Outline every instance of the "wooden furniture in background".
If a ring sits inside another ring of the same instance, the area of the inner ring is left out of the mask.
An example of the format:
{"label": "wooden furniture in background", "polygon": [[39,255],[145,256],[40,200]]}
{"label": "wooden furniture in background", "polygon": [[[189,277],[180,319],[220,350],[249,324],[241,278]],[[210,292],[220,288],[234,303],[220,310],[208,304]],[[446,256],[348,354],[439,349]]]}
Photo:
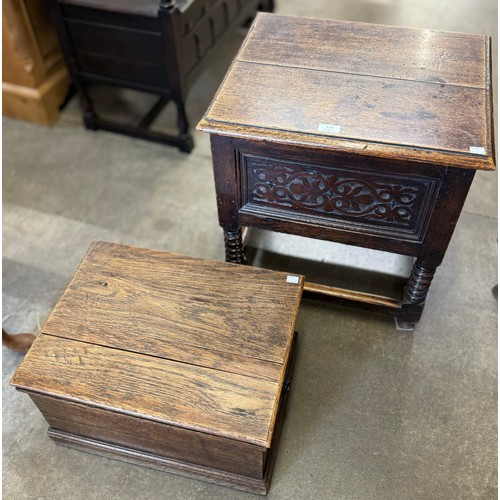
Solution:
{"label": "wooden furniture in background", "polygon": [[62,56],[58,40],[50,21],[45,2],[40,0],[5,0],[2,5],[3,25],[2,41],[3,73],[2,91],[3,95],[3,114],[9,116],[42,124],[50,125],[56,121],[59,115],[59,108],[67,94],[70,82],[69,75]]}
{"label": "wooden furniture in background", "polygon": [[[107,0],[48,0],[53,18],[73,81],[79,92],[83,109],[85,127],[93,130],[102,129],[175,146],[185,152],[190,152],[193,147],[185,106],[188,90],[195,79],[209,61],[208,57],[223,39],[223,35],[255,15],[259,8],[268,11],[273,10],[273,2],[269,0],[146,0],[139,1]],[[139,90],[159,96],[159,100],[136,126],[118,123],[100,118],[88,93],[88,86],[95,82]],[[177,118],[178,135],[170,135],[148,130],[151,124],[169,101],[173,101],[177,108]]]}
{"label": "wooden furniture in background", "polygon": [[49,435],[57,441],[100,454],[253,492],[264,493],[268,490],[291,375],[294,341],[294,326],[303,287],[303,277],[259,269],[100,242],[92,245],[74,277],[11,381],[20,390],[27,391],[50,425]]}
{"label": "wooden furniture in background", "polygon": [[36,337],[35,335],[26,333],[21,333],[12,335],[8,333],[5,329],[2,329],[2,345],[10,349],[15,351],[24,353],[28,351]]}
{"label": "wooden furniture in background", "polygon": [[244,263],[241,227],[254,227],[356,245],[416,257],[413,269],[400,301],[306,283],[305,292],[323,293],[347,303],[394,315],[400,328],[411,329],[420,318],[431,281],[444,256],[476,170],[494,170],[490,40],[484,36],[328,20],[320,20],[260,14],[198,129],[211,133],[211,138],[219,220],[224,231],[227,262]]}

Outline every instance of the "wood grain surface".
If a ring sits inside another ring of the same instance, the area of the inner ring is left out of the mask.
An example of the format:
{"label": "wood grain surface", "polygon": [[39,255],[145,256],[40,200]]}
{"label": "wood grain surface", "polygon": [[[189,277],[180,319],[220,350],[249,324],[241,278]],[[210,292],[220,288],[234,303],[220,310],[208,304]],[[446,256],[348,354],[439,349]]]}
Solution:
{"label": "wood grain surface", "polygon": [[238,61],[233,65],[232,70],[226,80],[228,91],[215,102],[211,109],[211,119],[227,123],[309,134],[319,134],[318,127],[322,124],[332,124],[340,126],[340,131],[334,134],[357,140],[449,151],[468,154],[471,146],[486,148],[484,114],[477,112],[485,107],[486,94],[483,89],[454,86],[395,79],[280,66],[262,65]]}
{"label": "wood grain surface", "polygon": [[221,437],[146,420],[140,418],[109,411],[38,394],[31,393],[30,396],[52,428],[93,439],[114,443],[157,455],[237,474],[242,474],[255,478],[261,478],[264,470],[264,449],[255,445]]}
{"label": "wood grain surface", "polygon": [[355,22],[283,16],[261,15],[240,53],[238,59],[242,61],[289,66],[369,76],[480,88],[485,89],[486,73],[486,37],[462,33]]}
{"label": "wood grain surface", "polygon": [[67,338],[200,364],[222,370],[242,372],[273,380],[280,371],[290,344],[304,280],[299,276],[297,284],[286,283],[288,274],[171,254],[96,241],[83,261],[78,271],[44,326],[43,332]]}
{"label": "wood grain surface", "polygon": [[30,396],[42,411],[51,426],[47,434],[58,443],[101,455],[190,477],[259,494],[266,494],[270,486],[282,424],[286,415],[286,408],[296,351],[296,334],[292,343],[285,375],[287,383],[281,395],[270,449],[249,444],[164,425],[73,403],[46,396],[30,393]]}
{"label": "wood grain surface", "polygon": [[13,385],[21,389],[58,397],[92,406],[238,440],[268,447],[271,439],[270,430],[278,392],[278,383],[139,354],[41,334],[34,343],[12,380]]}
{"label": "wood grain surface", "polygon": [[297,284],[287,283],[287,274],[101,242],[95,242],[88,251],[73,279],[44,326],[40,335],[11,381],[18,388],[100,408],[263,446],[270,444],[288,358],[293,339],[293,331],[303,286],[303,277],[297,277]]}
{"label": "wood grain surface", "polygon": [[132,448],[89,438],[50,428],[47,434],[57,443],[102,456],[166,472],[174,473],[179,475],[241,490],[263,495],[267,494],[270,478],[256,479],[243,475],[233,474],[197,465],[136,450]]}
{"label": "wood grain surface", "polygon": [[484,36],[348,22],[259,14],[241,50],[207,113],[197,128],[215,134],[286,143],[389,158],[393,157],[438,165],[480,169],[494,169],[491,95],[490,40]]}

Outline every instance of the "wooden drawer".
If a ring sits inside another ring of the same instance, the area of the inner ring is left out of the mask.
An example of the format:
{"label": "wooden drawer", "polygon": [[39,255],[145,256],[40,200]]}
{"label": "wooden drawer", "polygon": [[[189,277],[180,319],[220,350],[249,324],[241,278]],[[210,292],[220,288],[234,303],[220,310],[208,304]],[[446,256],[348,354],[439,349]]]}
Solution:
{"label": "wooden drawer", "polygon": [[340,165],[325,165],[240,154],[241,187],[241,213],[258,216],[261,211],[283,219],[300,217],[317,225],[365,233],[369,235],[393,237],[404,240],[418,242],[422,241],[432,207],[439,191],[440,180],[418,176],[384,173]]}

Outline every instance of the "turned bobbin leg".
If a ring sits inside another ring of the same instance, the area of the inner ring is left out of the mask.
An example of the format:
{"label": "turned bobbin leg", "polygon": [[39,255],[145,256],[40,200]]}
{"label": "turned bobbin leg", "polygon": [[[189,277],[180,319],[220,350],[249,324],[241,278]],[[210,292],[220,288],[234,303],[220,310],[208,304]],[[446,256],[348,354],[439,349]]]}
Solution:
{"label": "turned bobbin leg", "polygon": [[404,292],[404,297],[401,303],[401,307],[397,314],[396,321],[398,328],[412,330],[419,320],[424,308],[426,298],[436,269],[442,262],[459,217],[469,189],[476,171],[458,168],[450,168],[442,172],[441,183],[438,196],[433,207],[431,216],[411,273]]}
{"label": "turned bobbin leg", "polygon": [[404,291],[404,302],[414,304],[422,304],[424,303],[434,275],[436,268],[427,268],[421,265],[417,262],[415,262],[409,279]]}
{"label": "turned bobbin leg", "polygon": [[404,290],[401,312],[396,318],[396,324],[399,330],[413,330],[421,315],[425,304],[426,297],[437,267],[428,267],[416,261],[413,266],[411,274]]}
{"label": "turned bobbin leg", "polygon": [[228,231],[224,230],[225,256],[226,262],[242,264],[246,264],[246,260],[245,255],[243,249],[242,234],[241,227],[236,230],[232,231]]}

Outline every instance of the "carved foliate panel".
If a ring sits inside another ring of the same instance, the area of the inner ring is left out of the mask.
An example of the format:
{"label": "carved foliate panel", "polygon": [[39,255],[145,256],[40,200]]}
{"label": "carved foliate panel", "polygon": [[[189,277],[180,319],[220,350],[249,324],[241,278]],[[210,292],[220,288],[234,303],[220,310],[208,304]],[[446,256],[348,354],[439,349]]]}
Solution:
{"label": "carved foliate panel", "polygon": [[244,211],[261,210],[275,210],[307,215],[328,220],[333,224],[342,222],[344,228],[349,221],[356,225],[356,231],[363,225],[367,233],[376,228],[376,233],[397,233],[413,240],[420,240],[423,235],[430,207],[436,196],[438,180],[379,173],[368,170],[361,171],[344,167],[329,167],[290,162],[242,155],[243,175],[246,179],[246,194]]}

